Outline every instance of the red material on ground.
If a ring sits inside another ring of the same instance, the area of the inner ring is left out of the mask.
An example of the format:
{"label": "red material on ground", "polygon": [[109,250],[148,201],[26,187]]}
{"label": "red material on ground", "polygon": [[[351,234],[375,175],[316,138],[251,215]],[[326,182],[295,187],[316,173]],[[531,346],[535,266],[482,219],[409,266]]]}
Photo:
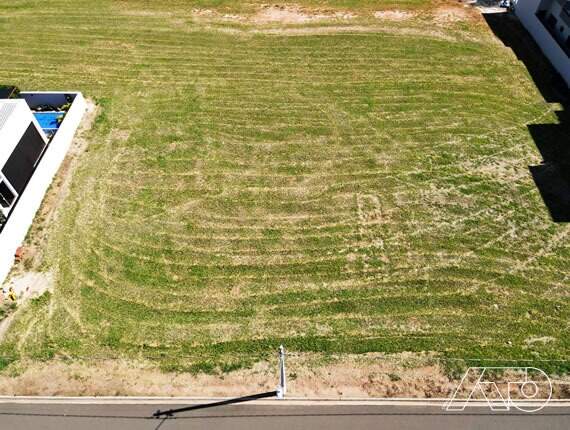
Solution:
{"label": "red material on ground", "polygon": [[21,245],[20,247],[18,247],[15,253],[15,258],[18,262],[19,261],[23,258],[24,253],[24,249]]}

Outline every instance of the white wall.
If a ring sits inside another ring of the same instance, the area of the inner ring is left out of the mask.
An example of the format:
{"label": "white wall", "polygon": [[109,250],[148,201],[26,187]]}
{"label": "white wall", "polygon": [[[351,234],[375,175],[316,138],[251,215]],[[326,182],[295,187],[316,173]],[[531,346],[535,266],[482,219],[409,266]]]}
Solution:
{"label": "white wall", "polygon": [[[3,283],[13,264],[16,250],[22,244],[45,195],[69,148],[75,133],[86,110],[86,103],[81,93],[77,93],[71,106],[54,137],[45,152],[27,186],[13,210],[0,235],[0,283]],[[22,93],[23,96],[30,93]]]}
{"label": "white wall", "polygon": [[515,8],[515,12],[521,22],[533,37],[542,51],[570,87],[570,59],[562,49],[557,42],[540,21],[537,17],[536,13],[540,4],[540,0],[518,0]]}

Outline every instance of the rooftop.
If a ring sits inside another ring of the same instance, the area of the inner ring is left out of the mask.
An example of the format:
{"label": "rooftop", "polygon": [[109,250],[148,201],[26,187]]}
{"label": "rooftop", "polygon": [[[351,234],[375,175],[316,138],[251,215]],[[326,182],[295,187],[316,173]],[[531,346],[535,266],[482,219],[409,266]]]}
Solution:
{"label": "rooftop", "polygon": [[0,130],[2,129],[7,122],[9,118],[13,113],[14,112],[17,105],[17,102],[10,100],[0,100]]}

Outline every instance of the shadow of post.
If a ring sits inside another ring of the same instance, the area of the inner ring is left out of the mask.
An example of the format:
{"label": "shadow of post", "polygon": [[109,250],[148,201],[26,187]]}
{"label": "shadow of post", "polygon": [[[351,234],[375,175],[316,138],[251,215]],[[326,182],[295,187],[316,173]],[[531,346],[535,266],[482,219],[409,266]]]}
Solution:
{"label": "shadow of post", "polygon": [[533,124],[528,126],[529,132],[542,156],[543,162],[539,165],[529,167],[530,172],[546,206],[554,222],[570,222],[570,108],[568,87],[559,74],[557,73],[531,36],[514,15],[507,13],[494,13],[483,15],[491,30],[507,47],[511,48],[515,55],[526,67],[536,86],[540,91],[546,102],[560,104],[562,109],[556,113],[559,119],[558,124]]}

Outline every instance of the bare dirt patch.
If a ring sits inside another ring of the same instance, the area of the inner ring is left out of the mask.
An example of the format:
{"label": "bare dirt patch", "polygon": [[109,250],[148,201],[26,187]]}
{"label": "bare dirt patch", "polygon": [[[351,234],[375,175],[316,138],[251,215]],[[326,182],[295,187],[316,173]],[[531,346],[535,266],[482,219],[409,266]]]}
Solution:
{"label": "bare dirt patch", "polygon": [[[277,34],[285,36],[300,36],[345,33],[384,33],[428,37],[452,42],[457,40],[457,34],[451,34],[443,27],[460,21],[469,20],[475,22],[481,13],[470,5],[461,4],[457,5],[450,4],[443,7],[411,11],[396,9],[379,10],[375,12],[357,13],[348,10],[338,11],[320,8],[312,8],[296,5],[266,5],[258,8],[256,12],[249,14],[224,14],[214,9],[192,9],[192,22],[200,23],[208,30],[244,36],[257,33],[266,34]],[[228,26],[224,23],[244,24],[242,26]],[[393,25],[397,23],[411,24],[403,27]],[[466,33],[461,37],[469,37]]]}
{"label": "bare dirt patch", "polygon": [[381,20],[398,21],[402,21],[410,19],[415,16],[413,13],[405,11],[395,10],[387,10],[383,11],[378,11],[374,13],[374,17]]}
{"label": "bare dirt patch", "polygon": [[[46,291],[51,289],[53,285],[53,277],[51,272],[28,272],[21,275],[12,277],[4,287],[7,290],[12,287],[16,295],[18,304],[21,306],[26,303],[29,299],[41,296]],[[16,313],[14,312],[0,322],[0,342],[9,328],[13,320]]]}
{"label": "bare dirt patch", "polygon": [[463,21],[472,20],[480,14],[475,10],[469,6],[460,6],[456,7],[452,6],[443,6],[438,8],[433,11],[433,19],[436,23],[445,25],[446,24],[454,23]]}
{"label": "bare dirt patch", "polygon": [[[312,8],[295,5],[263,5],[254,14],[224,13],[211,9],[201,9],[197,8],[192,10],[192,16],[199,21],[213,22],[218,21],[232,21],[246,24],[263,25],[298,25],[311,24],[329,21],[337,22],[350,21],[359,18],[369,17],[369,14],[359,14],[346,10],[342,11],[318,8]],[[465,2],[456,5],[449,3],[419,11],[411,11],[396,9],[386,9],[373,12],[373,17],[380,21],[393,22],[409,21],[415,18],[419,18],[434,22],[441,25],[476,19],[480,11],[472,4]]]}
{"label": "bare dirt patch", "polygon": [[253,16],[252,22],[262,24],[269,23],[292,24],[303,24],[316,21],[334,19],[353,19],[356,15],[350,12],[329,12],[317,10],[310,10],[305,8],[274,5],[264,7]]}
{"label": "bare dirt patch", "polygon": [[436,29],[402,28],[387,26],[343,25],[313,25],[315,26],[280,28],[273,28],[239,29],[232,29],[220,27],[208,27],[207,30],[245,36],[251,34],[259,34],[288,36],[293,37],[297,36],[326,35],[343,33],[348,34],[371,33],[381,33],[402,35],[417,36],[451,42],[457,42],[458,38]]}
{"label": "bare dirt patch", "polygon": [[[268,363],[259,363],[250,369],[236,371],[223,375],[215,375],[179,373],[163,373],[146,364],[114,360],[116,361],[102,361],[96,364],[54,362],[47,364],[27,365],[22,373],[12,377],[5,375],[0,376],[0,395],[123,395],[180,396],[236,396],[259,391],[275,389],[277,382],[277,367]],[[406,361],[387,361],[377,354],[327,359],[319,364],[315,362],[316,356],[294,354],[288,361],[289,385],[289,396],[360,397],[375,396],[436,397],[447,394],[455,386],[437,365],[424,364],[412,369],[405,369]]]}
{"label": "bare dirt patch", "polygon": [[39,296],[49,289],[50,289],[53,283],[53,275],[49,272],[28,272],[23,275],[12,277],[5,288],[13,288],[20,302]]}
{"label": "bare dirt patch", "polygon": [[[161,372],[150,364],[143,362],[116,360],[103,360],[96,363],[75,362],[69,363],[58,361],[40,364],[21,363],[0,376],[0,395],[103,396],[204,396],[211,397],[236,396],[275,389],[278,379],[276,363],[261,362],[249,369],[218,375]],[[288,395],[292,397],[326,397],[330,398],[375,397],[448,398],[455,389],[460,381],[449,377],[438,363],[426,356],[420,357],[407,352],[389,357],[376,353],[361,355],[344,355],[340,357],[328,357],[312,354],[294,354],[288,358]],[[554,384],[554,398],[565,398],[568,380],[557,380]]]}
{"label": "bare dirt patch", "polygon": [[192,16],[196,19],[204,21],[230,21],[242,23],[262,25],[266,24],[297,25],[329,20],[348,20],[358,17],[355,13],[344,11],[333,11],[307,8],[298,6],[268,5],[262,7],[255,13],[251,15],[222,13],[209,9],[192,9]]}
{"label": "bare dirt patch", "polygon": [[[288,36],[322,35],[344,33],[384,33],[426,37],[453,42],[457,41],[457,37],[441,29],[424,25],[402,26],[394,26],[394,22],[414,22],[414,17],[433,21],[433,16],[425,13],[396,10],[377,11],[373,14],[377,21],[363,21],[356,19],[365,17],[349,12],[337,12],[326,10],[287,6],[265,6],[252,15],[236,14],[222,14],[212,9],[196,9],[192,11],[194,21],[202,23],[202,29],[230,34],[246,36],[252,34],[268,34]],[[232,27],[221,25],[228,22],[244,24],[244,27]]]}

